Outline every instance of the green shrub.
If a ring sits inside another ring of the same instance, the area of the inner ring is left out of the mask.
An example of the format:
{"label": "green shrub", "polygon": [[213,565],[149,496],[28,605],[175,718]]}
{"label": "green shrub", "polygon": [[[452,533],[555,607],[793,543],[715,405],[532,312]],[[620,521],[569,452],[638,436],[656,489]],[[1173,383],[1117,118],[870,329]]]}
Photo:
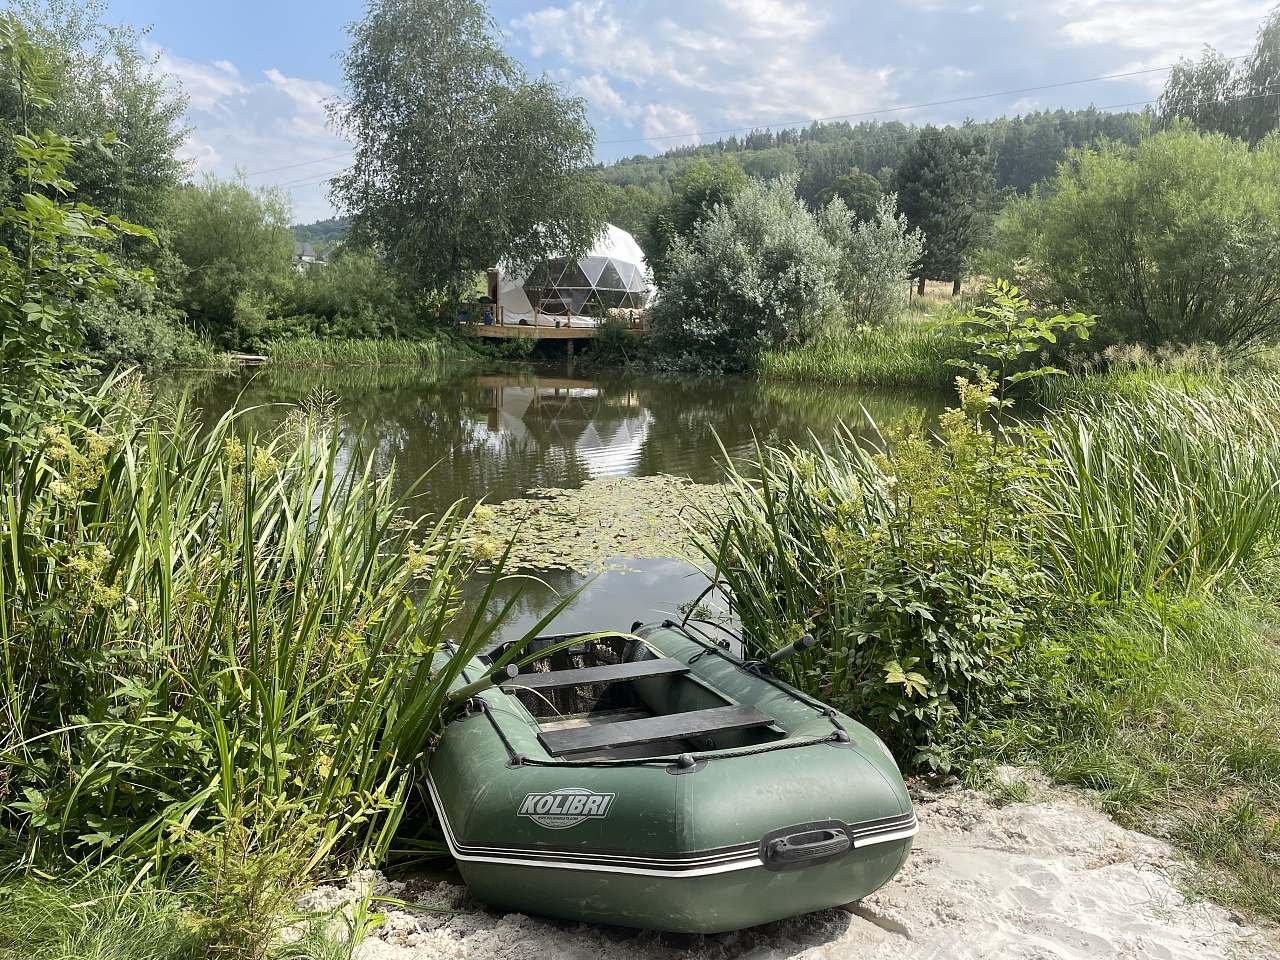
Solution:
{"label": "green shrub", "polygon": [[720,205],[727,203],[748,184],[749,178],[735,158],[727,155],[720,158],[713,164],[703,157],[695,158],[685,170],[671,182],[669,195],[665,202],[649,216],[645,228],[645,249],[653,276],[658,284],[665,284],[668,276],[670,250],[677,239],[690,240],[694,235],[697,225]]}
{"label": "green shrub", "polygon": [[311,332],[319,336],[345,338],[402,337],[414,333],[419,326],[413,304],[403,293],[397,280],[382,261],[372,254],[358,249],[343,247],[327,263],[297,272],[282,297],[281,312],[314,317]]}
{"label": "green shrub", "polygon": [[223,181],[207,174],[199,182],[188,184],[173,193],[167,213],[172,248],[186,268],[182,281],[182,307],[205,333],[231,348],[255,346],[243,336],[267,337],[264,317],[259,317],[253,308],[276,302],[292,280],[291,264],[293,241],[289,226],[291,215],[288,197],[275,187],[252,189],[240,181]]}
{"label": "green shrub", "polygon": [[185,319],[179,311],[162,309],[141,310],[115,302],[98,301],[85,306],[80,313],[85,332],[85,347],[101,365],[108,369],[117,365],[136,366],[148,372],[179,368],[218,368],[224,365],[221,354],[185,326]]}
{"label": "green shrub", "polygon": [[1017,681],[1020,650],[1048,595],[1048,584],[1032,559],[1038,507],[1021,493],[1020,483],[1035,468],[1035,444],[1010,443],[982,426],[995,385],[988,380],[976,386],[961,382],[961,407],[943,414],[937,443],[917,429],[900,431],[878,454],[866,450],[847,432],[815,455],[797,449],[763,449],[749,473],[732,473],[725,504],[705,516],[698,542],[731,600],[751,654],[765,653],[811,631],[820,645],[787,662],[793,682],[868,723],[907,764],[938,770],[948,769],[973,745],[965,730],[1009,695]]}
{"label": "green shrub", "polygon": [[638,357],[645,346],[644,341],[630,332],[626,321],[611,317],[605,319],[601,325],[596,338],[591,342],[590,357],[593,361],[607,365],[620,366],[625,365]]}
{"label": "green shrub", "polygon": [[957,351],[970,356],[968,360],[951,360],[953,366],[968,370],[979,379],[990,377],[995,386],[994,411],[1009,410],[1014,404],[1016,395],[1028,385],[1035,386],[1065,371],[1043,363],[1043,355],[1051,348],[1062,348],[1063,341],[1086,340],[1096,319],[1079,313],[1042,318],[1030,314],[1030,302],[1006,280],[998,279],[985,287],[985,300],[963,312],[956,311],[944,319],[944,325],[952,331]]}
{"label": "green shrub", "polygon": [[1280,136],[1271,137],[1252,150],[1242,142],[1177,126],[1131,147],[1113,144],[1073,152],[1045,191],[1009,205],[997,223],[993,250],[983,257],[984,269],[1012,275],[1034,301],[1059,309],[1077,309],[1100,317],[1097,332],[1104,345],[1117,342],[1157,344],[1209,342],[1234,351],[1274,338],[1280,330],[1280,299],[1274,295],[1280,283]]}
{"label": "green shrub", "polygon": [[894,193],[879,198],[869,218],[857,219],[841,198],[834,198],[821,213],[820,218],[826,235],[840,253],[840,283],[848,321],[858,325],[875,325],[897,318],[906,307],[910,297],[911,279],[915,274],[923,251],[924,239],[919,230],[910,229],[905,216],[897,214],[897,198]]}
{"label": "green shrub", "polygon": [[22,185],[17,202],[0,210],[0,373],[0,450],[26,439],[15,426],[37,407],[54,416],[60,393],[75,384],[74,368],[83,361],[83,332],[77,307],[132,283],[146,285],[151,279],[147,273],[128,268],[103,249],[123,244],[125,236],[155,241],[152,231],[71,199],[75,187],[65,177],[81,143],[46,130],[37,134],[30,126],[43,122],[43,112],[52,108],[56,86],[48,58],[12,14],[0,15],[0,64],[8,79],[9,94],[22,128],[1,130],[5,155],[14,161],[14,169],[3,171]]}
{"label": "green shrub", "polygon": [[693,239],[676,238],[667,259],[667,280],[651,313],[655,350],[665,355],[667,364],[705,369],[744,370],[755,366],[761,351],[807,343],[839,314],[837,283],[839,256],[820,229],[815,218],[795,193],[795,178],[767,182],[752,181],[727,203],[718,206],[694,228]]}

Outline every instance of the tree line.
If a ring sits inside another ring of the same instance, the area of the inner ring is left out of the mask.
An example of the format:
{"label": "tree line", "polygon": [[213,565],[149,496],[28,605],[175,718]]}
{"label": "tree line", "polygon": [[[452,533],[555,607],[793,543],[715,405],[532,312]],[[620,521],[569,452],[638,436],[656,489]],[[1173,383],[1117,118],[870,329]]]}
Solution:
{"label": "tree line", "polygon": [[[75,336],[98,357],[153,366],[197,362],[216,350],[259,350],[289,337],[423,337],[450,325],[485,269],[501,262],[511,272],[588,249],[607,220],[634,231],[648,255],[660,293],[654,317],[670,332],[691,332],[716,365],[745,365],[741,344],[791,343],[820,328],[812,310],[873,324],[890,319],[907,281],[947,280],[955,291],[983,257],[1022,269],[1035,233],[1019,229],[1083,168],[1102,176],[1085,158],[1099,153],[1132,165],[1155,133],[1184,127],[1260,145],[1280,117],[1280,18],[1274,12],[1263,25],[1253,54],[1237,64],[1211,51],[1174,69],[1158,110],[1121,114],[1089,110],[1057,111],[944,128],[879,122],[815,124],[800,130],[768,131],[598,167],[585,103],[545,77],[530,76],[508,52],[484,0],[375,0],[352,27],[343,59],[345,94],[330,106],[332,124],[354,143],[353,161],[330,185],[337,218],[298,230],[283,192],[194,174],[181,158],[186,100],[159,71],[138,30],[106,24],[104,0],[14,0],[10,23],[26,40],[11,47],[0,98],[0,201],[16,207],[30,187],[17,146],[22,130],[51,130],[68,142],[65,176],[39,195],[75,199],[148,232],[114,238],[112,251],[131,272],[105,296],[75,298],[71,315]],[[698,325],[712,302],[730,306],[744,290],[759,323],[748,332],[735,321],[713,335]],[[20,47],[40,61],[49,96],[23,97],[13,51]],[[292,260],[295,236],[321,241],[330,261],[324,269],[298,270]],[[1080,291],[1026,277],[1038,291]],[[730,249],[753,251],[751,263],[720,256]],[[664,338],[687,355],[683,334]]]}

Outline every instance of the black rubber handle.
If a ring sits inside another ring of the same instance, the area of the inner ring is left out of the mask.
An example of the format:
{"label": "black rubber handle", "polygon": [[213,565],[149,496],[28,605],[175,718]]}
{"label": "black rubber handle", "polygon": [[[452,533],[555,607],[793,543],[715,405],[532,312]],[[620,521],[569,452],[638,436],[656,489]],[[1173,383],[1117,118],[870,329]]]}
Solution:
{"label": "black rubber handle", "polygon": [[767,859],[775,865],[795,865],[813,861],[829,859],[844,853],[853,845],[849,836],[844,830],[837,828],[825,828],[790,835],[772,840],[767,846]]}
{"label": "black rubber handle", "polygon": [[771,666],[795,654],[808,649],[816,644],[816,640],[811,634],[804,634],[794,642],[778,650],[768,657],[765,663]]}
{"label": "black rubber handle", "polygon": [[446,702],[451,705],[462,703],[498,684],[508,683],[519,675],[519,668],[512,664],[497,669],[490,674],[455,691],[446,698]]}

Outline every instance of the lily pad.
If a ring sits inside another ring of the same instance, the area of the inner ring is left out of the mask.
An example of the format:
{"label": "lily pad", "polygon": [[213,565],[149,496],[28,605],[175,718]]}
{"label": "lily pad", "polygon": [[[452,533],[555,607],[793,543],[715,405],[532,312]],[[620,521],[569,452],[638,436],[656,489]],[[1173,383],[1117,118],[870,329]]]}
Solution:
{"label": "lily pad", "polygon": [[529,497],[476,508],[472,526],[472,550],[482,559],[496,559],[514,537],[508,565],[511,569],[538,570],[569,570],[585,574],[618,568],[618,558],[667,558],[692,560],[696,557],[686,529],[701,510],[709,510],[724,497],[721,485],[696,483],[680,477],[661,475],[639,478],[596,478],[575,489],[549,488],[531,490]]}

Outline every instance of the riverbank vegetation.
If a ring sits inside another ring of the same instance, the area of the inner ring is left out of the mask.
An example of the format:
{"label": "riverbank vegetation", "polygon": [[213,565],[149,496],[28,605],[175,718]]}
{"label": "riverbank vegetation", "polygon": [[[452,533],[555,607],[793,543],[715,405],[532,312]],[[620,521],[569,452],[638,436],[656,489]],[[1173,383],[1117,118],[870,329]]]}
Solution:
{"label": "riverbank vegetation", "polygon": [[766,352],[761,355],[759,374],[765,380],[808,382],[853,387],[899,387],[946,391],[953,383],[956,371],[948,362],[953,352],[948,340],[929,324],[905,320],[829,334],[801,347]]}
{"label": "riverbank vegetation", "polygon": [[[79,954],[257,957],[278,946],[296,892],[323,875],[440,851],[413,776],[447,714],[446,687],[500,625],[484,613],[524,513],[472,515],[457,505],[413,522],[380,465],[321,403],[299,404],[283,426],[261,433],[246,412],[208,422],[181,399],[157,400],[139,379],[108,366],[213,366],[224,350],[267,351],[280,365],[446,365],[467,356],[447,332],[476,269],[585,248],[614,200],[587,171],[593,142],[582,104],[508,59],[482,3],[464,0],[435,5],[461,29],[443,38],[416,6],[383,0],[354,31],[340,120],[357,142],[357,165],[334,188],[353,230],[321,267],[294,264],[287,203],[277,190],[190,177],[177,157],[184,101],[160,81],[137,33],[104,26],[101,6],[25,0],[0,22],[5,193],[0,222],[0,899],[21,921],[0,926],[0,951],[39,958],[42,942]],[[1183,66],[1161,115],[1054,117],[1051,149],[1031,151],[1024,121],[965,131],[908,130],[883,165],[863,127],[768,135],[750,157],[695,164],[644,212],[660,285],[649,363],[841,386],[957,387],[957,402],[936,425],[881,423],[871,443],[847,430],[815,447],[761,447],[755,463],[734,469],[695,529],[712,581],[726,589],[752,649],[770,650],[811,631],[822,643],[786,666],[792,682],[870,723],[911,771],[984,779],[995,762],[1035,763],[1059,779],[1092,787],[1114,813],[1179,842],[1206,866],[1194,884],[1223,900],[1280,920],[1280,746],[1275,557],[1280,534],[1280,392],[1267,352],[1280,334],[1280,137],[1254,113],[1244,140],[1206,131],[1195,66]],[[921,319],[904,301],[913,282],[961,280],[965,264],[1014,277]],[[1276,64],[1274,14],[1240,83],[1253,90]],[[483,104],[475,126],[438,137],[439,111]],[[667,519],[686,515],[668,483],[652,483]],[[633,340],[616,328],[601,341],[626,360]],[[413,67],[387,89],[380,67],[393,60]],[[617,541],[620,495],[598,523]],[[463,584],[479,584],[485,603],[463,606]],[[527,138],[519,149],[491,150],[497,136]],[[1001,186],[1024,193],[1000,211]]]}
{"label": "riverbank vegetation", "polygon": [[1249,911],[1280,919],[1274,839],[1280,827],[1280,744],[1270,733],[1277,728],[1274,553],[1280,538],[1280,394],[1273,376],[1190,393],[1150,386],[1133,400],[1121,395],[1078,400],[1030,426],[988,419],[999,400],[996,381],[979,376],[960,385],[960,400],[930,440],[916,427],[888,428],[871,448],[848,435],[818,449],[764,448],[757,462],[732,475],[727,503],[705,517],[701,550],[742,620],[747,642],[772,650],[807,631],[824,641],[793,663],[790,680],[872,723],[907,768],[954,771],[981,782],[996,763],[1036,764],[1060,780],[1096,789],[1104,805],[1129,823],[1177,841],[1203,865],[1192,885]]}
{"label": "riverbank vegetation", "polygon": [[[77,955],[137,956],[148,944],[163,955],[261,957],[278,939],[299,889],[321,876],[388,859],[394,841],[409,855],[439,850],[438,843],[398,827],[415,802],[415,767],[447,714],[446,691],[465,661],[487,643],[502,616],[462,613],[461,590],[478,576],[493,588],[502,572],[501,555],[479,573],[467,547],[468,514],[456,505],[418,523],[409,520],[388,476],[375,472],[373,453],[348,442],[324,405],[302,405],[271,435],[258,434],[235,412],[209,424],[182,399],[158,402],[133,375],[85,378],[80,308],[132,286],[154,288],[155,274],[128,266],[113,254],[128,239],[161,242],[144,227],[65,198],[74,188],[65,177],[82,143],[25,129],[11,138],[25,190],[20,205],[0,212],[0,234],[10,239],[0,258],[4,360],[0,414],[0,848],[0,952],[26,951],[33,937]],[[47,66],[19,24],[0,19],[0,43],[33,115],[50,85]]]}
{"label": "riverbank vegetation", "polygon": [[0,468],[5,493],[0,666],[7,803],[0,817],[0,836],[26,869],[68,871],[110,864],[205,888],[212,937],[258,943],[271,932],[245,925],[275,923],[301,883],[338,866],[383,860],[411,795],[412,769],[444,711],[443,693],[462,660],[432,672],[421,669],[449,636],[465,652],[483,644],[492,624],[458,619],[459,592],[473,569],[464,549],[465,515],[450,510],[425,525],[405,523],[388,478],[376,478],[367,457],[338,458],[341,441],[322,411],[303,410],[274,438],[245,433],[231,415],[200,430],[186,406],[149,406],[139,384],[115,381],[72,401],[57,425],[18,424],[36,449],[10,445]]}
{"label": "riverbank vegetation", "polygon": [[278,341],[268,341],[263,348],[273,365],[296,367],[382,366],[407,365],[434,367],[470,359],[473,355],[467,346],[456,338],[446,337],[409,340],[320,338],[316,337],[299,337]]}

